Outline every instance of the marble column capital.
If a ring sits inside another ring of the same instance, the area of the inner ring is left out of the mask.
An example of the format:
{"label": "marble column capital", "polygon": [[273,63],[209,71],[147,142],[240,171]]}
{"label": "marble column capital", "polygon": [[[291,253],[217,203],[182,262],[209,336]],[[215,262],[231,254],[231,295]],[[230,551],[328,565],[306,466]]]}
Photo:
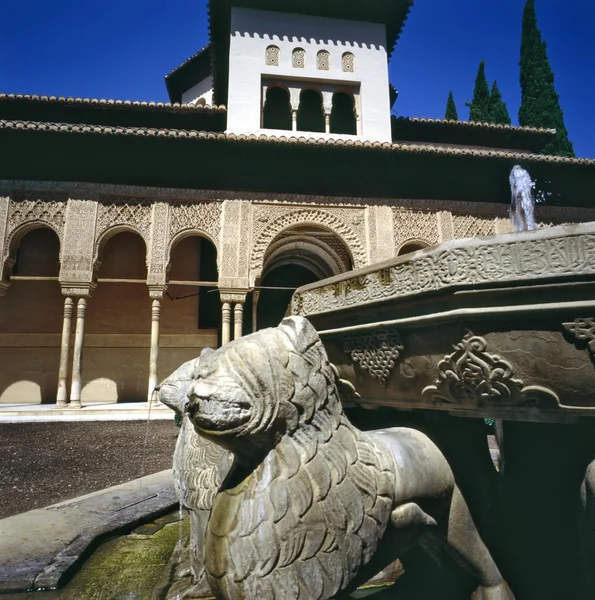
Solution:
{"label": "marble column capital", "polygon": [[91,282],[65,282],[61,281],[60,283],[63,296],[82,298],[90,298],[92,293],[96,289],[96,284]]}
{"label": "marble column capital", "polygon": [[220,292],[221,302],[225,302],[234,304],[239,303],[245,303],[246,297],[248,290],[244,289],[224,289],[220,288]]}
{"label": "marble column capital", "polygon": [[163,296],[167,289],[167,285],[149,285],[149,295],[151,299],[156,300],[162,300]]}

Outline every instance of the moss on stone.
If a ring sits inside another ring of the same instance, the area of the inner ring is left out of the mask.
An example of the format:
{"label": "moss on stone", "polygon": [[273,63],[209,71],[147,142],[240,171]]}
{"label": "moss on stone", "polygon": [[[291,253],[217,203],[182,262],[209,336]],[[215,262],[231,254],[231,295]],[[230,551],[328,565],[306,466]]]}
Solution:
{"label": "moss on stone", "polygon": [[[56,596],[61,600],[149,600],[156,584],[177,544],[179,533],[178,523],[173,523],[165,526],[152,535],[130,535],[107,542],[100,547],[82,567],[71,583]],[[188,519],[185,520],[183,525],[184,535],[189,531]]]}

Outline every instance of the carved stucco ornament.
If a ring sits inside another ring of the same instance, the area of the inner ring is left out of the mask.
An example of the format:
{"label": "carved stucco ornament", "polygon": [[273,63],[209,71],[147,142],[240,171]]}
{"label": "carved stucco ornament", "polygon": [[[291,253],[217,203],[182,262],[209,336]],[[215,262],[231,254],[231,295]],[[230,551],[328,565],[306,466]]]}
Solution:
{"label": "carved stucco ornament", "polygon": [[443,403],[471,407],[507,406],[542,407],[552,407],[559,406],[559,399],[555,393],[541,386],[525,386],[522,380],[514,377],[513,365],[498,355],[487,352],[487,343],[485,339],[468,332],[460,343],[454,345],[455,352],[446,356],[438,365],[439,374],[435,385],[426,387],[422,393],[425,400],[434,403]]}
{"label": "carved stucco ornament", "polygon": [[366,371],[384,387],[387,387],[390,375],[404,348],[397,330],[393,329],[387,329],[365,334],[349,336],[342,339],[343,350],[349,355],[353,361],[359,363],[361,368]]}
{"label": "carved stucco ornament", "polygon": [[595,357],[595,318],[591,317],[592,318],[579,318],[572,322],[563,323],[564,328],[578,340],[586,342],[590,351],[592,356]]}

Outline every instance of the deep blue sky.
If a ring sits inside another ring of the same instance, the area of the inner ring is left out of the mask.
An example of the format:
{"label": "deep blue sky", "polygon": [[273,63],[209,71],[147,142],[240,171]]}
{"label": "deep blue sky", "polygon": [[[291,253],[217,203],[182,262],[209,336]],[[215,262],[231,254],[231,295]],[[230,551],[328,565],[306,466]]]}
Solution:
{"label": "deep blue sky", "polygon": [[[208,40],[205,0],[180,0],[173,2],[150,0],[105,0],[101,2],[86,0],[0,0],[0,91],[5,92],[141,100],[168,101],[163,76],[205,44]],[[472,98],[474,81],[480,59],[485,60],[488,79],[497,81],[515,124],[520,100],[518,66],[523,0],[416,0],[390,64],[391,81],[400,92],[395,108],[397,114],[407,116],[443,117],[448,93],[452,88],[461,120],[469,117],[464,102]],[[539,25],[548,44],[548,51],[569,134],[578,156],[595,157],[595,0],[536,0]]]}

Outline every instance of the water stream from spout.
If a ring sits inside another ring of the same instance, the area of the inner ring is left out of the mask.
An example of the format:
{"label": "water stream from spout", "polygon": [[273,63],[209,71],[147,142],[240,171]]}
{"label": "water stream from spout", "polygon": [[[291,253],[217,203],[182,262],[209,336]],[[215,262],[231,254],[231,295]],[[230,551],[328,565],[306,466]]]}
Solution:
{"label": "water stream from spout", "polygon": [[151,398],[149,402],[147,419],[146,424],[142,455],[140,473],[140,478],[144,477],[145,466],[148,444],[149,428],[150,424],[151,412],[152,407],[156,400],[158,391],[156,388],[152,393]]}
{"label": "water stream from spout", "polygon": [[532,230],[537,229],[534,217],[534,208],[535,202],[532,192],[535,186],[528,172],[517,164],[512,170],[509,177],[511,192],[511,199],[510,216],[512,224],[517,232]]}

